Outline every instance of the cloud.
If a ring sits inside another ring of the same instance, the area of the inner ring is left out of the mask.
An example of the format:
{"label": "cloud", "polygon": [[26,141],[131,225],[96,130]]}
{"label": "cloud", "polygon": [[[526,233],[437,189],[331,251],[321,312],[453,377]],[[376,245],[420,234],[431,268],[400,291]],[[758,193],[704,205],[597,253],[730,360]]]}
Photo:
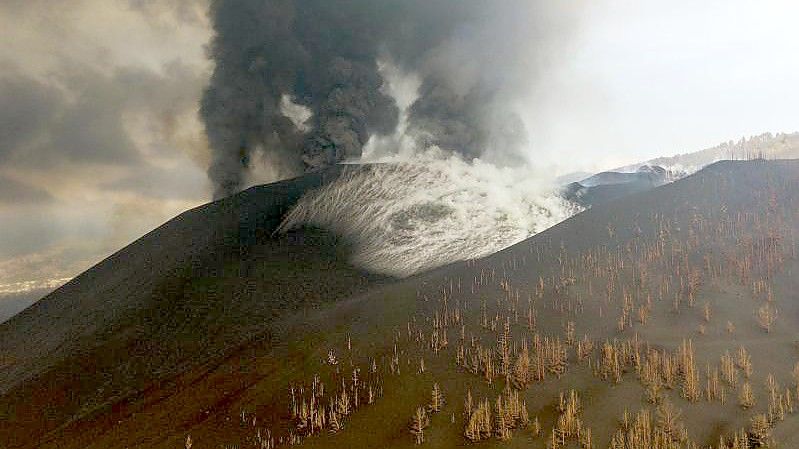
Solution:
{"label": "cloud", "polygon": [[64,101],[60,92],[52,87],[31,78],[26,77],[9,64],[0,65],[0,123],[0,162],[6,162],[14,150],[34,140],[48,125],[54,121],[57,106]]}
{"label": "cloud", "polygon": [[[51,77],[49,84],[16,70],[4,70],[0,75],[0,116],[0,158],[4,163],[38,167],[55,166],[66,163],[93,163],[127,165],[140,164],[149,151],[154,153],[149,156],[160,157],[179,149],[169,147],[181,114],[196,114],[198,94],[203,84],[203,75],[177,60],[164,65],[161,73],[135,67],[121,67],[108,74],[72,66],[62,67],[62,72]],[[144,121],[147,128],[141,130],[144,137],[155,136],[144,140],[158,148],[137,146],[134,140],[143,138],[132,133],[129,124]]]}
{"label": "cloud", "polygon": [[[22,211],[15,209],[0,213],[0,220],[3,224],[3,229],[0,233],[0,259],[13,259],[43,250],[56,243],[59,238],[59,231],[53,227],[52,218],[48,213],[41,211],[33,211],[29,209]],[[3,272],[5,277],[9,272]]]}
{"label": "cloud", "polygon": [[191,24],[205,24],[207,21],[207,11],[209,2],[205,0],[128,0],[128,4],[131,9],[139,12],[145,15],[151,20],[155,20],[166,24],[173,23],[176,21]]}
{"label": "cloud", "polygon": [[210,157],[198,115],[198,101],[209,72],[204,46],[210,37],[203,0],[77,0],[67,3],[34,0],[26,1],[0,1],[0,28],[8,38],[0,48],[0,221],[4,226],[0,238],[0,284],[40,282],[73,276],[181,211],[205,201],[211,195],[205,172]]}
{"label": "cloud", "polygon": [[[132,170],[122,178],[109,182],[101,184],[100,188],[110,192],[135,192],[145,197],[162,200],[201,200],[204,196],[204,192],[210,191],[210,183],[204,173],[192,166],[190,161],[185,161],[188,163],[172,167],[145,166]],[[198,185],[202,187],[199,196],[197,189]]]}
{"label": "cloud", "polygon": [[53,198],[48,192],[38,187],[21,182],[7,176],[0,175],[0,205],[8,205],[22,203],[39,205],[52,200]]}

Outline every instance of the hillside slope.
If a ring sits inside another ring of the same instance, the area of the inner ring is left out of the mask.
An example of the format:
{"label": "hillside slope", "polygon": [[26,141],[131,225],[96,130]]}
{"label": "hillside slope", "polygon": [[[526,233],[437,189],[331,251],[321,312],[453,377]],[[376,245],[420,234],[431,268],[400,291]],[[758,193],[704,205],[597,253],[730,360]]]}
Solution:
{"label": "hillside slope", "polygon": [[[799,444],[799,418],[792,413],[799,397],[792,371],[798,358],[795,330],[799,324],[799,303],[795,302],[799,218],[799,161],[720,162],[680,181],[597,206],[497,254],[479,260],[455,264],[400,281],[378,285],[317,308],[283,316],[266,328],[269,338],[248,341],[222,359],[201,364],[74,419],[64,421],[55,388],[72,393],[68,378],[52,377],[32,388],[17,384],[0,399],[0,443],[10,447],[106,448],[113,447],[181,448],[190,435],[195,447],[270,447],[298,444],[308,447],[413,447],[417,438],[430,448],[460,447],[479,440],[481,447],[590,447],[652,448],[654,437],[671,448],[731,447],[736,438],[759,442],[773,434],[786,448]],[[91,373],[88,365],[74,375]],[[53,415],[53,425],[43,425]]]}
{"label": "hillside slope", "polygon": [[[305,229],[277,237],[271,235],[285,213],[303,193],[338,176],[338,168],[296,179],[250,189],[237,195],[187,211],[93,267],[0,326],[0,392],[29,404],[31,408],[45,407],[44,415],[30,417],[33,435],[54,427],[144,388],[151,383],[207,361],[253,337],[268,339],[268,324],[279,314],[345,298],[384,278],[355,269],[347,264],[347,245],[323,230]],[[25,415],[20,409],[0,408],[0,415],[20,419]],[[0,428],[19,424],[0,419]]]}

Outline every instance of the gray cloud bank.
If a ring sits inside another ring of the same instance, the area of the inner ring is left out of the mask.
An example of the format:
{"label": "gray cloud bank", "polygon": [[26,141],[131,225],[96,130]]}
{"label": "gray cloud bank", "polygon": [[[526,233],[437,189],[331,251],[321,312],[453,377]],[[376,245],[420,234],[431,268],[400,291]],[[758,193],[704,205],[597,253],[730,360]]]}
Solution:
{"label": "gray cloud bank", "polygon": [[208,77],[208,64],[202,47],[211,35],[206,20],[207,4],[201,1],[131,0],[76,0],[71,2],[27,1],[12,0],[0,3],[0,27],[8,38],[0,50],[0,224],[0,293],[32,289],[74,275],[180,211],[205,201],[211,191],[204,172],[209,154],[198,117],[199,99]]}

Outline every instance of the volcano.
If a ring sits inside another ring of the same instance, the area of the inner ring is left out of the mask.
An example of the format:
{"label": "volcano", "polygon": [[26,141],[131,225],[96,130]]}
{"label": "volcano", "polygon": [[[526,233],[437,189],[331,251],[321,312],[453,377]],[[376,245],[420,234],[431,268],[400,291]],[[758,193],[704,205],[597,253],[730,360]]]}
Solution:
{"label": "volcano", "polygon": [[297,444],[308,447],[457,447],[476,442],[492,447],[611,447],[633,448],[644,429],[679,448],[775,439],[788,448],[799,443],[794,367],[799,306],[795,301],[799,196],[799,161],[721,161],[675,182],[603,202],[503,251],[478,259],[455,263],[398,280],[351,266],[349,242],[324,229],[304,227],[280,235],[273,232],[302,193],[337,179],[339,168],[249,190],[181,214],[62,287],[0,326],[0,446],[12,448],[70,448],[279,447]]}
{"label": "volcano", "polygon": [[[183,213],[82,274],[0,326],[0,391],[6,397],[24,400],[0,411],[6,418],[0,426],[14,437],[12,441],[25,441],[26,424],[32,425],[29,438],[142,390],[155,382],[222,356],[227,350],[251,339],[269,340],[271,323],[284,312],[306,309],[350,296],[388,278],[359,270],[347,264],[347,244],[324,230],[306,228],[271,237],[285,212],[307,191],[337,178],[341,170],[334,168],[297,179],[254,188]],[[27,409],[49,410],[46,416],[27,417]]]}

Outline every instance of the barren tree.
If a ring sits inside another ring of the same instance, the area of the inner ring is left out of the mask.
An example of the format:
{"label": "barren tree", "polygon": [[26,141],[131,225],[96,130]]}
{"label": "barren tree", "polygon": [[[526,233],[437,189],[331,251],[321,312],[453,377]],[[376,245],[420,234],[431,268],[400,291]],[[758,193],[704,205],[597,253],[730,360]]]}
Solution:
{"label": "barren tree", "polygon": [[739,404],[745,409],[751,408],[755,403],[754,395],[751,386],[750,382],[744,382],[741,387],[739,394]]}
{"label": "barren tree", "polygon": [[430,411],[435,413],[440,411],[444,403],[444,397],[442,393],[438,383],[434,383],[431,393],[431,402],[429,407]]}
{"label": "barren tree", "polygon": [[415,443],[418,445],[424,443],[424,430],[429,424],[429,419],[425,411],[425,407],[418,407],[416,410],[411,422],[410,429],[411,434],[413,434],[415,438]]}
{"label": "barren tree", "polygon": [[764,329],[768,334],[776,320],[777,310],[767,303],[764,303],[757,311],[757,320],[760,327]]}

